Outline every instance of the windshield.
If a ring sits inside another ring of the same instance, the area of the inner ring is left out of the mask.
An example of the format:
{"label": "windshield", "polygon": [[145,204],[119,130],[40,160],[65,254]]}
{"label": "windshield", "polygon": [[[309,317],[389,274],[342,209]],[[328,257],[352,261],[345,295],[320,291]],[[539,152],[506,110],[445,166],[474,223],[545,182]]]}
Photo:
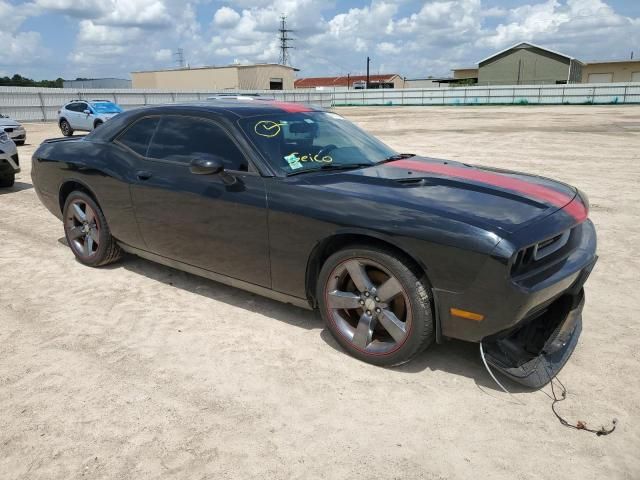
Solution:
{"label": "windshield", "polygon": [[395,154],[393,150],[380,141],[366,133],[344,118],[331,112],[320,112],[284,113],[244,118],[239,121],[241,128],[263,155],[274,167],[287,174],[296,174],[314,170],[337,168],[344,168],[373,165]]}
{"label": "windshield", "polygon": [[119,113],[123,111],[119,106],[113,103],[109,102],[101,102],[97,103],[92,103],[91,105],[95,112],[100,114]]}

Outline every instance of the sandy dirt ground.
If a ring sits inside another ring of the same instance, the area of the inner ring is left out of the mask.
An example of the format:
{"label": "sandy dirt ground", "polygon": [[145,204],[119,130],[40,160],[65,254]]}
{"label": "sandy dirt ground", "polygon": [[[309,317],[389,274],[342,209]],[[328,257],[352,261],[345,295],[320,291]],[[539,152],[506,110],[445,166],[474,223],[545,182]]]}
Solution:
{"label": "sandy dirt ground", "polygon": [[476,345],[453,341],[430,349],[412,363],[399,369],[382,369],[359,362],[340,352],[317,315],[129,256],[110,268],[92,269],[81,266],[60,241],[63,226],[40,205],[31,184],[29,158],[42,139],[60,135],[54,125],[28,124],[29,144],[20,148],[23,169],[14,188],[0,191],[0,479],[223,479],[355,478],[408,479],[640,479],[640,321],[640,221],[640,107],[565,107],[344,108],[340,111],[399,150],[533,172],[575,184],[589,194],[599,237],[600,260],[588,283],[583,335],[575,354],[560,375],[570,394],[558,409],[572,421],[582,420],[597,428],[617,417],[620,423],[614,435],[600,437],[562,427],[551,412],[548,387],[535,393],[506,382],[523,405],[517,404],[495,386],[481,364]]}

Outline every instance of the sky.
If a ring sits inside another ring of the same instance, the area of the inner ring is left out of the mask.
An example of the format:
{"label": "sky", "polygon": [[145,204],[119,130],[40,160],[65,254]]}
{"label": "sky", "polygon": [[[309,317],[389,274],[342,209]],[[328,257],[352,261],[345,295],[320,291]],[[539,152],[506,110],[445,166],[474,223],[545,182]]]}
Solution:
{"label": "sky", "polygon": [[279,17],[285,13],[294,38],[290,64],[300,69],[299,77],[365,73],[367,56],[371,57],[371,73],[397,73],[408,78],[449,77],[451,68],[475,65],[486,56],[522,41],[531,42],[584,60],[627,59],[633,50],[640,59],[640,0],[447,0],[439,1],[387,0],[240,0],[230,1],[208,0],[0,0],[0,76],[18,73],[35,79],[120,77],[128,78],[131,71],[176,67],[175,51],[181,47],[190,66],[277,62],[279,57],[278,40]]}

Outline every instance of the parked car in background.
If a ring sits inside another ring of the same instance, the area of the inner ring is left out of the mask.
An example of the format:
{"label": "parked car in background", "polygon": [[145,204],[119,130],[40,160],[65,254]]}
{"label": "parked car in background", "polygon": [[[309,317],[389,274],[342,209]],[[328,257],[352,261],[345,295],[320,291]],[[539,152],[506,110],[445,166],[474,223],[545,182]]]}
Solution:
{"label": "parked car in background", "polygon": [[334,338],[349,353],[372,364],[393,366],[409,361],[433,342],[451,338],[481,343],[489,362],[511,378],[533,387],[547,384],[572,354],[580,334],[585,282],[596,261],[596,231],[588,216],[588,198],[575,188],[547,178],[397,152],[337,114],[312,107],[276,101],[223,99],[198,104],[157,106],[127,112],[83,138],[46,140],[33,155],[31,174],[35,190],[43,204],[62,221],[68,245],[80,263],[95,267],[112,263],[125,252],[301,307],[318,308]]}
{"label": "parked car in background", "polygon": [[14,185],[15,181],[15,174],[20,171],[19,162],[19,158],[16,146],[6,132],[0,131],[0,187],[10,187]]}
{"label": "parked car in background", "polygon": [[26,138],[26,132],[23,126],[17,121],[13,119],[8,116],[0,114],[0,131],[4,131],[14,142],[17,145],[24,145]]}
{"label": "parked car in background", "polygon": [[113,102],[106,100],[73,100],[62,107],[58,112],[58,123],[63,135],[68,136],[72,136],[75,131],[92,131],[107,121],[123,111],[121,107]]}

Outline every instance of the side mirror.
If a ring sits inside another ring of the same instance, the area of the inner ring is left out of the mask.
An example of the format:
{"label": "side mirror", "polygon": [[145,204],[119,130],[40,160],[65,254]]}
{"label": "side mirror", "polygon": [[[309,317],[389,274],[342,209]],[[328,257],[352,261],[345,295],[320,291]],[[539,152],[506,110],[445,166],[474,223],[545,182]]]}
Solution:
{"label": "side mirror", "polygon": [[85,109],[83,113],[86,113],[84,114],[90,115],[91,113],[92,112],[88,109]]}
{"label": "side mirror", "polygon": [[222,163],[219,159],[212,156],[208,156],[205,158],[197,158],[191,161],[190,165],[190,169],[191,173],[198,175],[210,175],[219,174],[224,171],[224,167]]}

